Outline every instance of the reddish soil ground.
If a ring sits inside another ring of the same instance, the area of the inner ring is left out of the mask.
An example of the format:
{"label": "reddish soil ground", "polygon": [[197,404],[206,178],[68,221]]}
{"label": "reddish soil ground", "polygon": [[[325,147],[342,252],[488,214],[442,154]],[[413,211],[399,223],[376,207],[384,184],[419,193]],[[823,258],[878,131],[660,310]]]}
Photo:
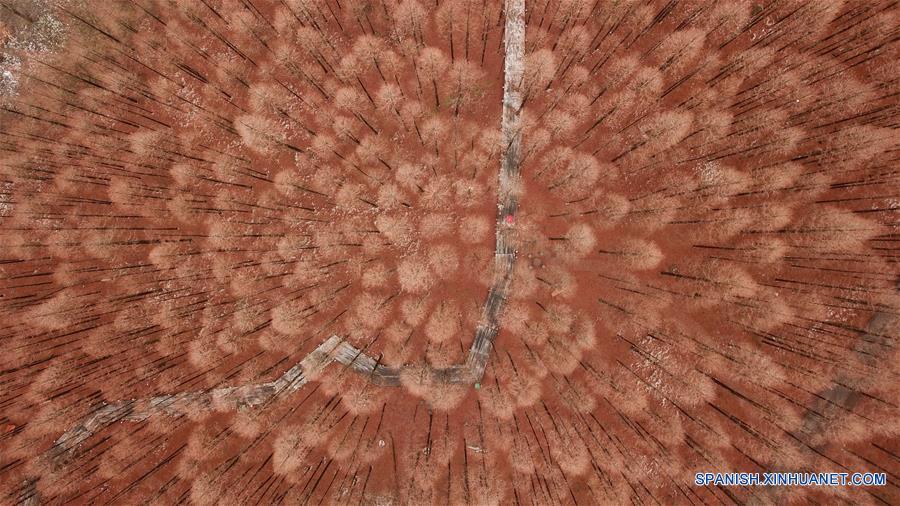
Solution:
{"label": "reddish soil ground", "polygon": [[[518,247],[513,282],[485,375],[476,385],[418,382],[413,368],[465,362],[493,278],[504,77],[504,7],[500,1],[219,0],[195,3],[0,2],[0,491],[4,503],[87,504],[516,504],[899,503],[897,211],[900,207],[897,53],[900,10],[890,2],[635,2],[527,1],[520,203],[513,226]],[[408,365],[400,387],[383,387],[335,362],[294,391],[236,411],[217,404],[183,414],[114,423],[58,456],[56,439],[106,403],[273,381],[335,334],[386,366]],[[694,472],[886,472],[884,487],[793,488],[697,487]]]}

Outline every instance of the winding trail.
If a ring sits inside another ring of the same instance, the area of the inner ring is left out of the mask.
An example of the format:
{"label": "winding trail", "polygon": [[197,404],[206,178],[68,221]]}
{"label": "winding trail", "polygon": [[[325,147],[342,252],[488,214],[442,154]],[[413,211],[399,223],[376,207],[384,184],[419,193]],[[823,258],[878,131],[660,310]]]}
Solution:
{"label": "winding trail", "polygon": [[[367,375],[374,385],[400,387],[402,371],[420,367],[409,365],[393,368],[384,366],[337,335],[331,335],[320,345],[278,378],[270,382],[120,401],[102,405],[61,435],[41,457],[56,467],[67,460],[80,445],[94,434],[120,421],[139,422],[157,415],[177,416],[209,411],[235,410],[270,403],[280,396],[296,391],[330,364],[336,362],[359,374]],[[435,382],[454,384],[469,384],[479,382],[483,376],[493,343],[499,331],[501,314],[506,302],[513,275],[516,256],[515,219],[521,191],[519,172],[521,140],[520,113],[522,105],[522,80],[524,71],[525,13],[524,0],[505,0],[505,28],[504,87],[501,132],[503,146],[499,173],[495,255],[492,284],[488,292],[474,339],[465,362],[445,368],[425,368]],[[39,504],[41,499],[35,487],[38,477],[26,480],[19,498],[19,504]]]}

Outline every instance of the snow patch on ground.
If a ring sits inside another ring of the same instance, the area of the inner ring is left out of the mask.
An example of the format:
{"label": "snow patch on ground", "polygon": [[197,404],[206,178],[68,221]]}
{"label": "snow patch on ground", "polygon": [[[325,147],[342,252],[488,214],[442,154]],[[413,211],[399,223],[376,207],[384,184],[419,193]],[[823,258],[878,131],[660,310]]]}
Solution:
{"label": "snow patch on ground", "polygon": [[42,2],[37,2],[32,8],[43,10],[42,14],[31,23],[14,28],[8,39],[3,42],[0,48],[0,98],[14,96],[20,85],[20,78],[23,65],[23,58],[30,54],[37,54],[50,52],[59,47],[65,37],[66,28],[55,16],[55,11],[50,5],[46,5]]}

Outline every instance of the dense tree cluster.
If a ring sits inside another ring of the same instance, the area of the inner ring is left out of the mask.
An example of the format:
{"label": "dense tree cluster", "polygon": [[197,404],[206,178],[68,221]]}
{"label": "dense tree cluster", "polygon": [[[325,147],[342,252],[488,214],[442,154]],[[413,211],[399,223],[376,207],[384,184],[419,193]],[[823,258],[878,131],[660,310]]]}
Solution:
{"label": "dense tree cluster", "polygon": [[[898,501],[898,298],[897,50],[900,10],[890,2],[763,2],[527,0],[522,102],[517,214],[498,224],[498,171],[507,148],[500,129],[504,95],[504,3],[498,0],[244,0],[92,2],[0,1],[0,490],[4,502],[43,502],[347,503],[762,503],[800,500],[892,503]],[[465,362],[495,273],[495,227],[506,227],[517,246],[511,288],[485,375],[476,386],[442,382],[429,371]],[[695,471],[886,471],[888,487],[854,489],[695,488]],[[296,391],[277,383],[334,334],[383,366],[404,366],[397,389],[378,385],[343,362],[312,371]],[[129,414],[57,456],[53,441],[103,406],[126,407]],[[166,416],[146,416],[166,394],[185,394]]]}

